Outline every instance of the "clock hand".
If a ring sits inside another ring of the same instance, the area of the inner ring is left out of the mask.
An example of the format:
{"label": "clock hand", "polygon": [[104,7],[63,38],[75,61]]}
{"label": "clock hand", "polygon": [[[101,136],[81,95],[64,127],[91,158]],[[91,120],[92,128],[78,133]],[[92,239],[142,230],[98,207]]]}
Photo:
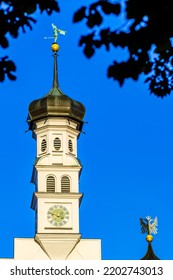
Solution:
{"label": "clock hand", "polygon": [[53,212],[51,212],[49,211],[50,214],[55,216],[59,218],[59,216],[62,220],[63,216],[63,212],[61,212],[57,214]]}
{"label": "clock hand", "polygon": [[54,213],[49,211],[49,213],[53,216],[58,217],[58,215]]}

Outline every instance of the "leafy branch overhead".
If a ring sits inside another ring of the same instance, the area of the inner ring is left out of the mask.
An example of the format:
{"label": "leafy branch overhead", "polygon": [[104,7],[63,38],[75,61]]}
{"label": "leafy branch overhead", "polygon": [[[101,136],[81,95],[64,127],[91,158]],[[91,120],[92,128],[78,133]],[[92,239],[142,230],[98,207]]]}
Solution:
{"label": "leafy branch overhead", "polygon": [[[33,0],[29,1],[19,0],[4,0],[0,2],[0,46],[5,49],[9,47],[9,39],[8,34],[13,38],[17,38],[19,35],[21,29],[25,33],[28,27],[32,31],[32,25],[37,22],[33,17],[34,12],[39,10],[41,14],[45,11],[49,15],[51,15],[53,11],[59,12],[59,8],[58,4],[56,0],[48,0],[50,1],[42,0]],[[10,80],[15,80],[16,78],[14,74],[16,67],[13,61],[8,59],[8,55],[0,58],[0,81],[4,81],[6,74]]]}
{"label": "leafy branch overhead", "polygon": [[[100,48],[105,45],[106,51],[109,51],[111,46],[125,48],[128,50],[128,58],[126,61],[118,62],[115,57],[111,65],[108,66],[108,77],[118,81],[121,86],[123,85],[126,79],[131,78],[134,80],[138,80],[140,74],[145,74],[145,82],[148,83],[150,92],[160,97],[163,97],[171,93],[173,86],[173,39],[172,16],[172,1],[170,0],[161,1],[155,0],[129,0],[113,1],[104,0],[100,1],[97,1],[87,7],[81,7],[74,15],[73,22],[76,23],[85,20],[86,25],[91,29],[91,32],[80,37],[79,45],[83,47],[84,53],[88,58],[92,57],[99,47]],[[111,16],[110,27],[104,28],[104,20],[109,16]],[[116,27],[117,22],[121,22],[120,26]]]}

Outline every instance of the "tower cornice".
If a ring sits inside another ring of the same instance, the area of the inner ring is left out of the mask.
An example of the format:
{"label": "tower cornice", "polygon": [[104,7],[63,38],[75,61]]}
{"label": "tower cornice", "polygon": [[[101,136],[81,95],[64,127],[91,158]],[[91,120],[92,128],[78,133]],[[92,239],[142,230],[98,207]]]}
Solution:
{"label": "tower cornice", "polygon": [[68,199],[70,196],[70,199],[80,199],[84,196],[83,195],[82,193],[56,193],[38,192],[35,192],[34,195],[38,198],[46,198],[44,197],[53,199],[55,198]]}

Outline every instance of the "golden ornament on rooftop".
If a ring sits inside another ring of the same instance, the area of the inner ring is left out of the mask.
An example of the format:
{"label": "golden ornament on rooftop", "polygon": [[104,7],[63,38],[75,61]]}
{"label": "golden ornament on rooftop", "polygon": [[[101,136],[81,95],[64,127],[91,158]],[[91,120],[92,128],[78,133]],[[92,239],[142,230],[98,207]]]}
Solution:
{"label": "golden ornament on rooftop", "polygon": [[58,52],[60,48],[60,46],[56,43],[54,42],[51,47],[52,51],[54,52]]}
{"label": "golden ornament on rooftop", "polygon": [[146,236],[146,240],[149,242],[152,242],[153,238],[153,236],[149,234],[149,235]]}

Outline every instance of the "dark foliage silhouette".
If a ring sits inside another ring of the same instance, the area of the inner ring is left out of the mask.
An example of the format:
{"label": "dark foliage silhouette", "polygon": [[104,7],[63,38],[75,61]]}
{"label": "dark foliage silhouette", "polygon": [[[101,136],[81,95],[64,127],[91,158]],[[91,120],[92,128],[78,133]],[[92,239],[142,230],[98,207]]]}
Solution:
{"label": "dark foliage silhouette", "polygon": [[[4,0],[0,2],[0,47],[6,49],[9,45],[9,39],[8,35],[13,38],[18,38],[20,31],[26,32],[28,28],[32,29],[33,24],[37,22],[36,21],[33,16],[34,12],[39,10],[41,13],[45,12],[49,15],[51,15],[53,11],[59,12],[59,8],[58,4],[56,0],[48,0],[50,1],[42,0]],[[16,69],[15,63],[11,60],[10,60],[8,56],[0,57],[0,82],[4,81],[6,76],[11,80],[16,80],[14,73]]]}
{"label": "dark foliage silhouette", "polygon": [[[105,0],[103,1],[96,1],[87,7],[85,6],[80,8],[74,15],[73,22],[76,23],[85,20],[86,25],[91,29],[91,32],[80,37],[79,46],[83,47],[84,53],[88,58],[92,57],[99,47],[105,46],[106,50],[109,51],[111,46],[125,48],[128,50],[129,57],[126,61],[118,62],[115,57],[111,65],[108,66],[108,77],[118,81],[121,87],[126,79],[131,78],[134,80],[138,80],[140,74],[145,74],[145,82],[148,83],[150,92],[159,97],[163,97],[171,93],[173,86],[173,39],[172,16],[172,1],[170,0],[161,1],[155,0],[129,0],[111,1]],[[108,16],[113,16],[115,20],[115,26],[111,20],[111,25],[107,28],[103,28],[104,19]],[[124,22],[119,26],[115,28],[117,17],[124,15]]]}

